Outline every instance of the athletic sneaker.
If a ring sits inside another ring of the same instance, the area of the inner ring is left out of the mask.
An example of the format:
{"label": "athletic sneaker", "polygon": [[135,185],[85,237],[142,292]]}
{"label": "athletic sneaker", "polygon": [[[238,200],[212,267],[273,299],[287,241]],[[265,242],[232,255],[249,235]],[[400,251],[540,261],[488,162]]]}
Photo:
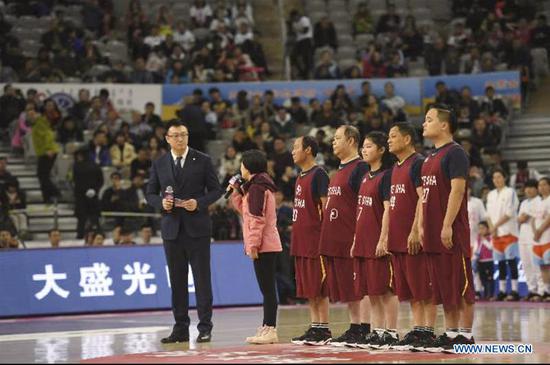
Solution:
{"label": "athletic sneaker", "polygon": [[473,337],[469,339],[462,335],[458,335],[452,340],[452,344],[448,347],[444,347],[442,352],[447,353],[454,354],[454,345],[460,345],[475,344],[475,341]]}
{"label": "athletic sneaker", "polygon": [[443,333],[443,334],[436,338],[432,343],[425,346],[424,346],[423,350],[427,352],[436,353],[442,352],[446,349],[452,349],[453,341],[454,339],[449,338],[446,333]]}
{"label": "athletic sneaker", "polygon": [[416,340],[411,343],[410,344],[408,348],[410,351],[415,352],[421,352],[425,351],[425,348],[432,346],[433,342],[437,339],[434,333],[425,331],[419,331]]}
{"label": "athletic sneaker", "polygon": [[306,337],[303,342],[304,345],[319,346],[326,345],[330,343],[332,339],[331,331],[327,328],[314,328]]}
{"label": "athletic sneaker", "polygon": [[384,331],[381,336],[379,335],[377,341],[370,342],[370,347],[376,349],[388,349],[393,345],[399,342],[399,340],[398,336],[396,337],[392,336],[392,334],[388,331]]}
{"label": "athletic sneaker", "polygon": [[399,351],[404,351],[408,350],[412,347],[412,343],[417,342],[418,342],[421,335],[422,335],[423,331],[413,330],[409,332],[402,339],[390,347],[393,349]]}
{"label": "athletic sneaker", "polygon": [[304,334],[298,337],[295,337],[291,339],[291,343],[299,345],[303,345],[306,338],[312,333],[314,329],[313,327],[309,327]]}
{"label": "athletic sneaker", "polygon": [[502,301],[506,299],[507,295],[507,294],[503,292],[498,292],[500,293],[496,296],[495,300],[498,301]]}
{"label": "athletic sneaker", "polygon": [[366,334],[366,336],[362,336],[360,340],[353,346],[348,346],[351,347],[355,347],[363,349],[370,349],[370,343],[377,341],[379,338],[378,334],[375,330],[371,332]]}
{"label": "athletic sneaker", "polygon": [[344,347],[347,345],[353,346],[357,344],[361,339],[363,336],[362,332],[358,330],[354,330],[350,328],[343,334],[339,337],[331,341],[331,345],[333,346],[340,347]]}
{"label": "athletic sneaker", "polygon": [[541,301],[546,302],[550,302],[550,293],[547,292],[546,291],[542,297]]}

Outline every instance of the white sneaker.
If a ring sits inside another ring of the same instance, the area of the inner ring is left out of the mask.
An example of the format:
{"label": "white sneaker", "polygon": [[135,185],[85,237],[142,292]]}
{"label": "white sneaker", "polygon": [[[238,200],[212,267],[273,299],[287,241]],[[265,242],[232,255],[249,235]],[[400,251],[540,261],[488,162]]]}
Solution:
{"label": "white sneaker", "polygon": [[279,342],[277,333],[277,329],[274,327],[266,326],[260,335],[259,335],[252,339],[253,340],[249,343],[258,344],[270,344],[277,343]]}
{"label": "white sneaker", "polygon": [[266,328],[266,326],[264,325],[262,326],[257,328],[256,334],[253,336],[247,337],[245,341],[248,343],[254,343],[253,341],[263,333]]}

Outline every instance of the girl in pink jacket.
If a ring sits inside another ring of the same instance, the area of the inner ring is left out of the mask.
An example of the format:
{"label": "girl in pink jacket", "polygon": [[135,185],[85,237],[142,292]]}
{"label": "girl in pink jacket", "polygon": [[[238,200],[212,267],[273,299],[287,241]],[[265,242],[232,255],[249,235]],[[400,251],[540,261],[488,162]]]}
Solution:
{"label": "girl in pink jacket", "polygon": [[278,342],[276,327],[277,307],[276,284],[276,263],[278,254],[283,250],[277,228],[276,207],[274,193],[277,189],[272,179],[267,173],[267,160],[263,152],[256,150],[250,150],[242,154],[241,173],[243,178],[246,182],[241,186],[233,185],[229,187],[234,189],[231,199],[234,207],[242,216],[244,245],[246,254],[254,261],[254,267],[257,280],[264,299],[263,303],[264,315],[263,325],[259,328],[255,336],[246,338],[246,342],[256,344],[265,344]]}

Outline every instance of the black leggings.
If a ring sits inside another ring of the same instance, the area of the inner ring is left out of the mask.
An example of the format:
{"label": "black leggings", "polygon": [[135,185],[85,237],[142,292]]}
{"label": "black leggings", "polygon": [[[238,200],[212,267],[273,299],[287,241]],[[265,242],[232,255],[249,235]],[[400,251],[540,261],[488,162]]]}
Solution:
{"label": "black leggings", "polygon": [[260,253],[258,259],[254,260],[254,268],[259,287],[263,296],[263,306],[264,314],[263,325],[274,327],[276,326],[277,312],[278,304],[276,290],[276,278],[275,280],[277,258],[279,254],[278,252],[270,252],[266,253]]}
{"label": "black leggings", "polygon": [[484,289],[483,297],[486,298],[492,297],[494,294],[494,261],[479,261],[478,264],[478,271],[480,279]]}
{"label": "black leggings", "polygon": [[508,265],[510,268],[510,275],[512,280],[517,280],[519,276],[518,273],[518,265],[517,260],[515,257],[514,259],[508,260],[503,260],[498,262],[499,270],[499,280],[506,280],[507,273],[507,269],[506,266]]}

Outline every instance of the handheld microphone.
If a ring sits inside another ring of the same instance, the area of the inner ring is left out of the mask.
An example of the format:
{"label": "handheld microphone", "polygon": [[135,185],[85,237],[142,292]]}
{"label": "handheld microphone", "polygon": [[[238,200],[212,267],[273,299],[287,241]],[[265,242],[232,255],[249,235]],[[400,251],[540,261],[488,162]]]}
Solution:
{"label": "handheld microphone", "polygon": [[173,200],[174,196],[174,192],[172,186],[167,186],[164,193],[164,198],[168,200]]}
{"label": "handheld microphone", "polygon": [[[242,178],[240,174],[239,174],[232,176],[228,183],[230,185],[232,185],[236,183],[241,184],[242,180]],[[229,190],[227,190],[224,196],[225,199],[228,199],[231,195],[233,193],[234,189],[232,186]]]}

